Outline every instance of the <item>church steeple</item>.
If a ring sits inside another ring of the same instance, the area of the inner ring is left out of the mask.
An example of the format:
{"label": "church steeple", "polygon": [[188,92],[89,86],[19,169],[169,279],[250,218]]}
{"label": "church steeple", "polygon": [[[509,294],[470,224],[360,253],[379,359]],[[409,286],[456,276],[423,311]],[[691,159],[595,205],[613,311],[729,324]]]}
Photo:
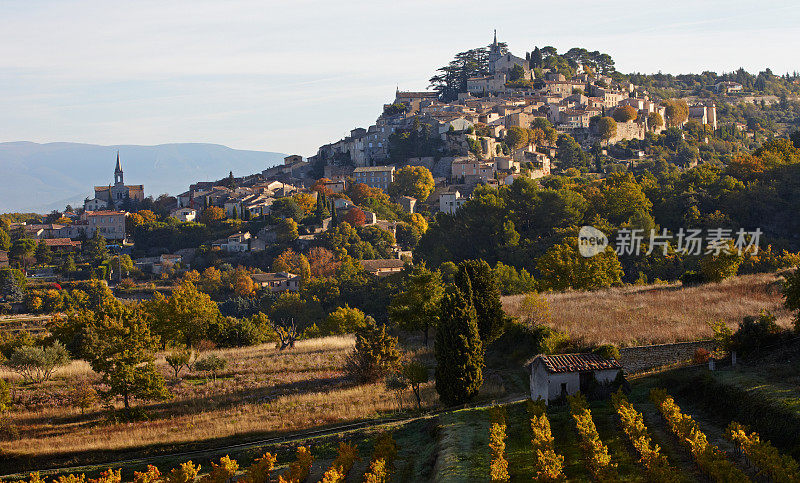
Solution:
{"label": "church steeple", "polygon": [[115,184],[122,184],[124,183],[123,176],[123,171],[121,167],[120,159],[119,155],[119,151],[117,151],[116,168],[115,166],[114,176]]}
{"label": "church steeple", "polygon": [[494,35],[493,46],[497,47],[497,40],[496,29],[494,29]]}

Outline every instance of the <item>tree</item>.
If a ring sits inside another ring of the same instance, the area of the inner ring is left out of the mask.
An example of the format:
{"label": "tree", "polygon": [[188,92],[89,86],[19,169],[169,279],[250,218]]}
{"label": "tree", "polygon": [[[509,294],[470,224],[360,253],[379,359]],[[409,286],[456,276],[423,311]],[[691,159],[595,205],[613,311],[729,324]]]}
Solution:
{"label": "tree", "polygon": [[598,132],[602,140],[606,141],[607,145],[611,138],[615,137],[617,133],[617,121],[611,117],[605,116],[598,120],[597,126]]}
{"label": "tree", "polygon": [[271,213],[275,216],[282,218],[290,218],[294,220],[301,220],[305,214],[304,209],[298,204],[297,200],[291,197],[284,197],[275,200],[271,206]]}
{"label": "tree", "polygon": [[94,371],[100,374],[102,382],[107,388],[104,394],[108,397],[118,397],[122,399],[126,413],[130,414],[131,402],[136,399],[145,401],[165,399],[170,396],[164,385],[164,378],[154,365],[154,354],[158,345],[158,337],[151,334],[147,323],[133,310],[125,309],[119,318],[105,317],[95,322],[88,334],[87,359]]}
{"label": "tree", "polygon": [[197,370],[211,373],[214,381],[216,382],[216,377],[219,372],[225,369],[227,365],[227,360],[214,354],[212,354],[195,362],[194,367]]}
{"label": "tree", "polygon": [[602,252],[592,257],[583,257],[578,251],[576,238],[567,238],[564,242],[553,246],[549,249],[537,260],[536,265],[541,275],[541,281],[544,287],[553,290],[564,290],[570,288],[588,290],[616,285],[621,283],[622,268],[616,253],[609,246]]}
{"label": "tree", "polygon": [[785,299],[784,303],[787,309],[794,311],[796,311],[795,318],[795,330],[800,333],[800,269],[796,269],[791,273],[786,275],[782,292]]}
{"label": "tree", "polygon": [[17,266],[27,271],[27,269],[34,263],[34,255],[37,245],[36,241],[29,239],[22,238],[14,241],[8,253],[9,257],[15,264]]}
{"label": "tree", "polygon": [[68,276],[73,273],[77,270],[73,255],[69,253],[63,260],[63,262],[60,268],[61,273]]}
{"label": "tree", "polygon": [[51,379],[54,371],[58,368],[68,364],[70,360],[69,355],[65,347],[60,342],[56,341],[50,347],[24,346],[15,349],[6,364],[11,370],[20,374],[27,381],[36,383],[40,383]]}
{"label": "tree", "polygon": [[681,126],[688,118],[688,106],[685,100],[679,99],[667,99],[661,104],[665,106],[665,112],[668,124],[671,127]]}
{"label": "tree", "polygon": [[408,165],[395,172],[393,180],[388,189],[389,194],[394,197],[403,196],[410,196],[416,198],[421,202],[427,199],[430,194],[433,190],[435,185],[431,172],[425,166],[412,166]]}
{"label": "tree", "polygon": [[379,380],[396,368],[400,357],[397,347],[397,338],[387,335],[385,325],[378,325],[372,317],[366,317],[365,326],[357,331],[355,347],[352,353],[348,356],[346,364],[347,372],[361,383],[369,383]]}
{"label": "tree", "polygon": [[215,206],[211,206],[203,210],[199,217],[199,221],[204,224],[208,225],[212,225],[218,223],[226,218],[225,213],[223,209]]}
{"label": "tree", "polygon": [[299,237],[298,224],[291,218],[284,218],[278,222],[276,237],[279,243],[288,243],[294,241]]}
{"label": "tree", "polygon": [[[800,130],[795,130],[797,131],[792,132],[789,137],[793,144],[795,148],[800,149]],[[0,245],[0,249],[2,249],[1,244]]]}
{"label": "tree", "polygon": [[166,363],[173,369],[175,379],[178,379],[179,371],[185,367],[189,369],[194,352],[187,349],[175,351],[165,356]]}
{"label": "tree", "polygon": [[279,350],[294,347],[296,341],[302,336],[306,329],[319,322],[324,316],[319,301],[313,298],[308,300],[304,299],[298,293],[284,292],[274,302],[270,311],[270,324],[280,341]]}
{"label": "tree", "polygon": [[161,342],[165,346],[169,343],[180,343],[188,347],[192,347],[204,337],[210,322],[221,316],[217,305],[208,294],[200,292],[192,282],[184,281],[181,285],[174,289],[170,297],[166,298],[158,291],[153,300],[144,303],[144,310],[150,321],[153,332],[161,337]]}
{"label": "tree", "polygon": [[505,141],[508,146],[513,149],[518,149],[527,145],[528,145],[529,141],[528,130],[518,127],[510,127],[507,131]]}
{"label": "tree", "polygon": [[736,275],[740,266],[743,261],[743,257],[738,252],[731,241],[727,246],[727,250],[722,250],[719,254],[710,253],[701,258],[699,262],[701,271],[706,280],[713,282],[718,282]]}
{"label": "tree", "polygon": [[340,264],[332,251],[322,247],[314,247],[309,250],[308,259],[312,277],[325,278],[332,276]]}
{"label": "tree", "polygon": [[648,124],[648,128],[654,131],[664,126],[664,120],[659,112],[652,112],[647,116]]}
{"label": "tree", "polygon": [[613,117],[615,121],[623,123],[637,119],[638,115],[638,111],[634,107],[627,105],[614,108]]}
{"label": "tree", "polygon": [[346,305],[331,312],[323,323],[321,327],[324,334],[336,335],[343,334],[354,333],[366,327],[366,317],[364,313],[357,308],[352,308]]}
{"label": "tree", "polygon": [[0,251],[8,251],[11,246],[11,238],[7,231],[1,228],[0,229]]}
{"label": "tree", "polygon": [[479,334],[475,309],[461,290],[456,289],[442,298],[439,327],[436,334],[435,353],[437,363],[435,374],[436,389],[444,405],[449,406],[463,404],[471,400],[478,392],[483,382],[482,371],[484,363],[483,356],[483,348]]}
{"label": "tree", "polygon": [[108,258],[108,251],[105,238],[100,234],[99,230],[95,230],[93,237],[87,241],[83,246],[84,255],[96,265],[98,265]]}
{"label": "tree", "polygon": [[486,346],[502,334],[506,319],[505,314],[502,308],[500,287],[496,277],[488,263],[483,260],[465,260],[458,265],[459,269],[455,277],[455,283],[468,301],[475,309],[480,338]]}
{"label": "tree", "polygon": [[444,291],[440,272],[428,270],[423,262],[412,267],[404,283],[403,289],[392,301],[388,309],[389,318],[392,323],[405,330],[423,330],[424,340],[426,347],[428,344],[428,330],[431,326],[436,327],[440,310],[440,304]]}
{"label": "tree", "polygon": [[158,216],[152,210],[147,209],[141,210],[136,213],[142,218],[144,224],[152,224],[158,222]]}
{"label": "tree", "polygon": [[23,300],[24,296],[24,288],[27,281],[25,276],[20,270],[4,267],[6,268],[0,268],[0,293],[6,300],[14,302],[19,302]]}
{"label": "tree", "polygon": [[422,362],[412,361],[403,366],[402,374],[411,386],[413,392],[416,398],[418,410],[421,410],[421,404],[420,385],[426,383],[429,379],[428,368]]}
{"label": "tree", "polygon": [[366,216],[363,210],[357,206],[352,206],[348,211],[342,219],[342,221],[347,223],[353,227],[362,226],[364,225],[366,220]]}
{"label": "tree", "polygon": [[51,248],[47,244],[44,239],[39,241],[36,249],[35,256],[37,263],[41,265],[46,265],[52,261],[52,252]]}

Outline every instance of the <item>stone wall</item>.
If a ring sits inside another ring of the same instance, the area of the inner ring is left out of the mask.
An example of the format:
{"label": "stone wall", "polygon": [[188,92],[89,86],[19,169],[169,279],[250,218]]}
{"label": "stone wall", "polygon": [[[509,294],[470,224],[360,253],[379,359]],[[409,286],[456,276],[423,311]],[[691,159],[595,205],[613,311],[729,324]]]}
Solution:
{"label": "stone wall", "polygon": [[632,374],[643,372],[651,369],[676,363],[691,360],[695,352],[699,348],[703,348],[709,351],[713,351],[714,343],[711,339],[690,342],[628,347],[620,349],[620,362],[627,373]]}

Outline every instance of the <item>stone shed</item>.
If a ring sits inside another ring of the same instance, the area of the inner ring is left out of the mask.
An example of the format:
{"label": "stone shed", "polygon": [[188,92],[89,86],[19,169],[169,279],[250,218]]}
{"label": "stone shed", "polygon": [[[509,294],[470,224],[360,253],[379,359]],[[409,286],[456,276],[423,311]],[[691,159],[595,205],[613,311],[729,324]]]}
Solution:
{"label": "stone shed", "polygon": [[588,353],[578,353],[579,354],[537,355],[526,363],[526,368],[529,372],[530,378],[530,393],[533,400],[542,399],[547,402],[579,392],[585,392],[594,379],[601,383],[608,383],[614,380],[623,368],[617,360],[604,358],[596,354]]}

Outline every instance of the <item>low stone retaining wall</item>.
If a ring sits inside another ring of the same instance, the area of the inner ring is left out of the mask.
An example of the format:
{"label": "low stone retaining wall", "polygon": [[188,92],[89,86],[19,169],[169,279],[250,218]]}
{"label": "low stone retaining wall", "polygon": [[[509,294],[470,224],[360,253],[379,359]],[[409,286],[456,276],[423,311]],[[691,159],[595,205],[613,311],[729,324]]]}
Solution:
{"label": "low stone retaining wall", "polygon": [[712,352],[714,345],[714,340],[701,340],[698,341],[642,346],[628,347],[620,349],[620,362],[627,373],[632,374],[643,372],[654,368],[691,360],[696,350],[702,348]]}

